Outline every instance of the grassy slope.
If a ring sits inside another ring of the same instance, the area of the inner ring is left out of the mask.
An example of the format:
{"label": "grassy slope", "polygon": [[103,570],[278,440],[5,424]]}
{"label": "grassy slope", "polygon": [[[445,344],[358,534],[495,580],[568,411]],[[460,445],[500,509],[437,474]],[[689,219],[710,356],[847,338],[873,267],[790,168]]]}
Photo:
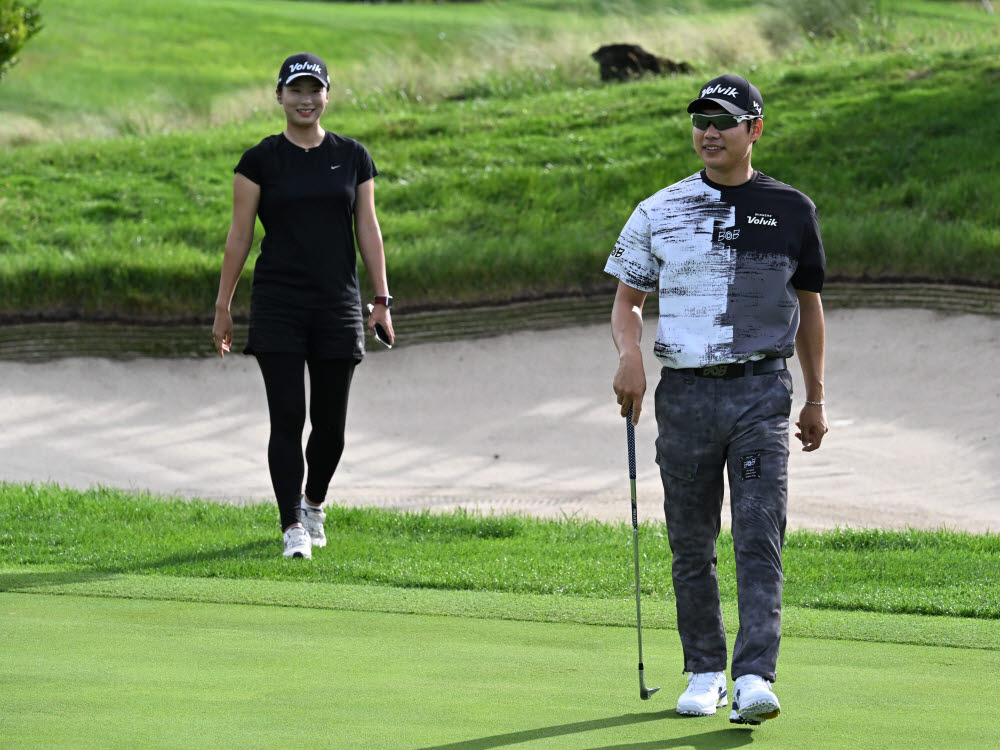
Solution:
{"label": "grassy slope", "polygon": [[[359,138],[370,147],[382,172],[378,193],[394,294],[411,304],[460,299],[499,300],[526,294],[562,293],[608,285],[601,268],[608,249],[637,200],[698,169],[682,110],[702,75],[608,87],[559,85],[558,72],[530,93],[437,103],[343,102],[326,115],[326,126]],[[791,62],[761,65],[752,75],[768,96],[768,126],[754,165],[810,193],[818,206],[833,275],[930,277],[1000,283],[1000,187],[996,170],[982,170],[984,154],[970,116],[1000,106],[1000,44],[980,16],[952,4],[908,3],[913,48],[843,58],[813,51]],[[228,224],[231,169],[242,150],[282,125],[271,116],[244,124],[170,135],[20,147],[2,155],[0,216],[0,315],[50,311],[100,314],[205,316],[214,300],[220,251]],[[497,16],[426,7],[393,10],[410,24],[414,15],[456,25],[473,17],[497,23]],[[335,8],[349,34],[357,36],[352,14],[376,10]],[[255,34],[256,12],[241,15],[238,37]],[[540,34],[552,5],[524,16]],[[300,3],[258,3],[252,9],[282,14]],[[210,92],[243,84],[208,80]],[[249,294],[238,292],[235,310],[245,312]],[[222,1],[207,7],[219,13],[240,4]],[[964,95],[969,81],[978,81],[976,99]],[[493,80],[484,93],[504,93],[503,84]],[[429,22],[412,37],[425,40]]]}
{"label": "grassy slope", "polygon": [[290,51],[312,49],[323,55],[333,75],[334,93],[365,106],[391,106],[401,96],[437,97],[460,90],[488,70],[548,68],[571,46],[581,62],[571,63],[559,75],[593,74],[596,67],[586,56],[603,34],[627,28],[651,44],[656,36],[669,39],[675,55],[706,55],[696,36],[680,35],[686,24],[673,7],[710,9],[714,24],[744,25],[749,3],[727,0],[675,2],[665,11],[656,0],[620,0],[611,5],[603,1],[539,0],[424,5],[303,2],[293,0],[116,0],[44,0],[44,29],[23,52],[21,61],[0,87],[0,137],[16,142],[91,135],[158,132],[167,129],[207,127],[229,119],[241,119],[270,103],[277,65]]}

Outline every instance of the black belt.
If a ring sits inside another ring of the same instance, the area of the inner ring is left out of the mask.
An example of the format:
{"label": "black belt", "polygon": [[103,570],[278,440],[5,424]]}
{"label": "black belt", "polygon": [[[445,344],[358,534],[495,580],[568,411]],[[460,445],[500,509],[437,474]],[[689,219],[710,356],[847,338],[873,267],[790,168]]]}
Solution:
{"label": "black belt", "polygon": [[785,357],[776,357],[742,363],[734,363],[698,368],[677,369],[675,372],[703,377],[730,379],[751,375],[757,375],[779,371],[787,369]]}

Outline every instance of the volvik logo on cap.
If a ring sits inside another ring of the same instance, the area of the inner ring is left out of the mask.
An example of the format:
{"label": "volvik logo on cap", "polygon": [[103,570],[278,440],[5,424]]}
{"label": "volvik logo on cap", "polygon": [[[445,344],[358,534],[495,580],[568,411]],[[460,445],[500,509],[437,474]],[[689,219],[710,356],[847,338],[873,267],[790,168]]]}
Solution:
{"label": "volvik logo on cap", "polygon": [[299,72],[310,72],[317,75],[322,75],[322,68],[320,65],[313,63],[304,62],[300,63],[294,63],[289,67],[289,71],[293,74]]}
{"label": "volvik logo on cap", "polygon": [[745,78],[730,73],[716,78],[703,85],[698,98],[690,103],[687,110],[690,114],[701,111],[707,108],[718,107],[733,115],[741,115],[750,114],[763,118],[763,101],[758,89]]}
{"label": "volvik logo on cap", "polygon": [[708,86],[702,89],[699,96],[703,98],[715,94],[725,96],[735,99],[739,92],[736,88],[731,86],[727,87],[723,87],[722,85],[717,85],[713,86]]}
{"label": "volvik logo on cap", "polygon": [[319,56],[309,53],[300,53],[291,56],[284,61],[279,72],[277,86],[288,85],[291,81],[304,76],[311,76],[320,81],[325,87],[329,88],[329,78],[325,62]]}

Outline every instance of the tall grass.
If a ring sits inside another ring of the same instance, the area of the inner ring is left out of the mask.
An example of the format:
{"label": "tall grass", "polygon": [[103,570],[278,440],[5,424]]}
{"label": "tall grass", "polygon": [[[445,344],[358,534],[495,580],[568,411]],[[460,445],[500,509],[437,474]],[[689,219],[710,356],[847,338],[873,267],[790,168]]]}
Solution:
{"label": "tall grass", "polygon": [[706,63],[722,49],[727,60],[745,65],[771,56],[767,43],[752,31],[754,14],[750,3],[685,3],[686,10],[651,2],[595,2],[580,9],[575,2],[499,2],[428,5],[282,2],[275,0],[174,0],[168,4],[155,0],[45,0],[45,29],[25,51],[21,64],[0,89],[0,143],[16,144],[120,135],[149,135],[246,121],[271,108],[277,65],[290,52],[308,48],[323,55],[332,71],[334,99],[360,107],[390,109],[403,103],[439,101],[448,97],[549,90],[563,86],[592,86],[598,84],[598,67],[588,55],[601,44],[618,41],[637,42],[664,56]]}
{"label": "tall grass", "polygon": [[844,39],[882,46],[888,43],[892,26],[891,5],[883,0],[771,0],[778,14],[792,24],[808,38],[817,39]]}

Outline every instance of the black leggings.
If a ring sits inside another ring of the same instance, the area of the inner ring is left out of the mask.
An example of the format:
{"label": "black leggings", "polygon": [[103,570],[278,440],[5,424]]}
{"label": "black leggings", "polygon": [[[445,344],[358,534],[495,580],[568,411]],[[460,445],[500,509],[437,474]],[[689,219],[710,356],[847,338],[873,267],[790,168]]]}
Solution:
{"label": "black leggings", "polygon": [[256,357],[265,383],[270,419],[270,435],[268,447],[268,462],[272,484],[279,508],[282,530],[300,521],[300,499],[304,469],[301,440],[306,413],[304,367],[308,363],[310,386],[310,415],[311,430],[305,453],[305,461],[309,468],[305,494],[310,501],[317,504],[325,500],[329,484],[343,453],[348,397],[355,364],[354,360],[316,360],[297,354],[275,353],[257,353]]}

